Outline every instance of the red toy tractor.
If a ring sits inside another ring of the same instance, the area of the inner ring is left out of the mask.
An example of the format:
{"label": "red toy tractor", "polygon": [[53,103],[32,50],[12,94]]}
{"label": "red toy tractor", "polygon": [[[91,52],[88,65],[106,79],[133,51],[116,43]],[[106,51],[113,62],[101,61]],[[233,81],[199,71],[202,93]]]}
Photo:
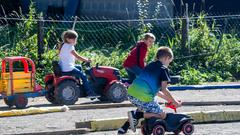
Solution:
{"label": "red toy tractor", "polygon": [[[45,88],[47,91],[46,97],[48,101],[54,104],[64,104],[68,105],[75,104],[77,101],[79,97],[85,97],[87,96],[85,92],[84,88],[80,80],[71,75],[67,75],[67,73],[62,72],[60,66],[59,66],[57,61],[53,61],[53,69],[54,73],[53,74],[49,74],[45,76]],[[100,66],[96,65],[95,67],[90,67],[90,64],[85,63],[86,67],[86,68],[85,72],[89,81],[90,85],[95,92],[96,93],[100,95],[99,100],[104,101],[109,101],[117,103],[122,102],[126,99],[127,95],[127,91],[125,86],[122,84],[120,74],[118,69],[112,67],[104,66]]]}

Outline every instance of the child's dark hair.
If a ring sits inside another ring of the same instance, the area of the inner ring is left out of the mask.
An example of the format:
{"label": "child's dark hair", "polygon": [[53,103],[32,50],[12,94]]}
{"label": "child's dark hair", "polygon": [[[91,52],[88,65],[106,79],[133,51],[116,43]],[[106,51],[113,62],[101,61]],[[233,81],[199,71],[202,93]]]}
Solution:
{"label": "child's dark hair", "polygon": [[173,58],[173,53],[171,49],[171,48],[164,46],[160,47],[159,47],[156,54],[155,59],[156,60],[157,60],[164,57],[168,57]]}
{"label": "child's dark hair", "polygon": [[62,36],[62,40],[63,42],[58,43],[58,47],[59,53],[61,49],[63,44],[66,43],[67,43],[67,39],[74,39],[78,38],[78,35],[76,31],[72,30],[68,30],[63,32],[61,38]]}

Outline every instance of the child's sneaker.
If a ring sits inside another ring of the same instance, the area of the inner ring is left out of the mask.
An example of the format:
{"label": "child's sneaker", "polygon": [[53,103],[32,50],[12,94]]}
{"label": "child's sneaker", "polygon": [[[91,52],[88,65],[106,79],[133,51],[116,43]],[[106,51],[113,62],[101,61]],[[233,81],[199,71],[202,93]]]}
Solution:
{"label": "child's sneaker", "polygon": [[126,132],[123,128],[119,128],[118,131],[117,135],[125,135],[127,131]]}
{"label": "child's sneaker", "polygon": [[128,114],[128,116],[130,127],[134,133],[135,131],[136,133],[136,127],[138,124],[138,119],[136,118],[135,111],[129,111]]}

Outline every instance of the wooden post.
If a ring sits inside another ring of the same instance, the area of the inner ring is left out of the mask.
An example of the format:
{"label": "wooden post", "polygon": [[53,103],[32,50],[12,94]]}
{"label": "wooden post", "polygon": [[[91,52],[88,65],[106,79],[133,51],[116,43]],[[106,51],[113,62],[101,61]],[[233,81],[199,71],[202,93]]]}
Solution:
{"label": "wooden post", "polygon": [[181,48],[183,54],[185,55],[189,53],[190,52],[189,41],[189,25],[188,10],[188,5],[186,2],[186,7],[184,15],[182,19],[182,33],[181,46],[182,50]]}
{"label": "wooden post", "polygon": [[38,63],[37,63],[40,68],[44,66],[42,65],[41,64],[42,59],[42,55],[44,52],[44,46],[43,41],[44,43],[43,39],[44,40],[43,30],[44,22],[43,17],[40,17],[38,21],[38,35],[37,33],[38,41]]}
{"label": "wooden post", "polygon": [[180,16],[184,16],[184,10],[183,12],[184,8],[184,4],[183,0],[181,0],[180,3]]}
{"label": "wooden post", "polygon": [[202,0],[201,9],[201,11],[207,12],[205,10],[205,4],[206,6],[205,2],[206,4],[205,0]]}
{"label": "wooden post", "polygon": [[77,16],[75,16],[72,28],[73,31],[75,28],[75,27],[77,20]]}

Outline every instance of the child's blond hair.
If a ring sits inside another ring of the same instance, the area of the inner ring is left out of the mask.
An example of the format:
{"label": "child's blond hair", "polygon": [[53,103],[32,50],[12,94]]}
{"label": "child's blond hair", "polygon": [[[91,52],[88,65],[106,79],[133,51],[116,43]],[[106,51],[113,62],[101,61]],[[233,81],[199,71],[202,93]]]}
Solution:
{"label": "child's blond hair", "polygon": [[67,40],[68,39],[74,39],[78,38],[78,35],[76,31],[72,30],[68,30],[63,32],[61,37],[63,42],[62,43],[58,43],[58,47],[59,53],[64,43],[68,43]]}
{"label": "child's blond hair", "polygon": [[67,42],[67,39],[74,39],[78,38],[78,35],[76,31],[72,30],[66,30],[68,31],[64,31],[62,34],[62,38],[63,42]]}
{"label": "child's blond hair", "polygon": [[150,33],[146,33],[142,36],[144,36],[144,40],[146,40],[150,38],[154,39],[155,42],[156,38],[154,35],[155,34]]}

